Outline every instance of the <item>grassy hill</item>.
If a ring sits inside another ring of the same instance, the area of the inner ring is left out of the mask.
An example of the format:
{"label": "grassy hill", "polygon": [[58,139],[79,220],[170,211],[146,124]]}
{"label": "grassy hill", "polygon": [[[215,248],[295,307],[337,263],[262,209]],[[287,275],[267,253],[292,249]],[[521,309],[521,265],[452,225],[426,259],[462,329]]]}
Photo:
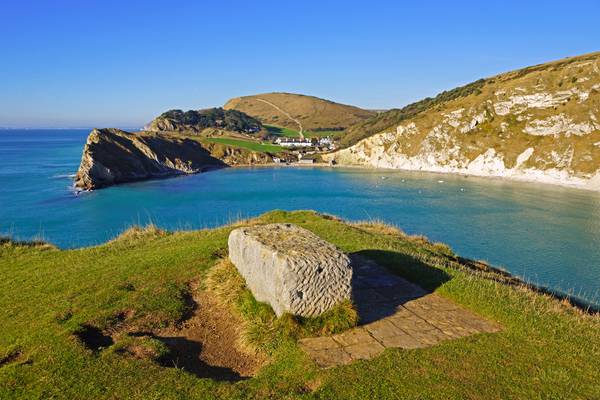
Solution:
{"label": "grassy hill", "polygon": [[[299,348],[296,340],[316,322],[275,319],[269,308],[254,301],[238,280],[225,289],[220,261],[227,255],[227,237],[233,226],[189,232],[168,233],[154,227],[130,229],[108,244],[87,248],[63,251],[42,243],[17,243],[3,238],[0,247],[0,398],[137,398],[141,399],[224,398],[324,398],[517,399],[546,398],[593,399],[600,393],[600,334],[600,319],[547,296],[498,282],[500,278],[492,272],[467,270],[446,246],[403,234],[399,230],[373,223],[352,224],[310,212],[275,211],[237,225],[288,221],[303,226],[349,253],[360,252],[400,275],[503,326],[500,333],[474,335],[422,349],[408,350],[388,349],[377,358],[327,370],[318,369]],[[173,356],[177,349],[200,353],[215,344],[226,347],[223,358],[240,351],[232,337],[250,325],[251,340],[262,343],[252,362],[241,365],[254,377],[230,382],[224,369],[205,365],[199,371],[189,367],[186,359]],[[228,326],[231,334],[187,340],[181,333],[206,329],[221,333]],[[245,292],[234,310],[218,299]],[[198,315],[197,307],[210,313],[190,326],[190,315]],[[212,289],[211,296],[199,297],[200,292]]]}
{"label": "grassy hill", "polygon": [[391,110],[348,128],[341,145],[349,147],[333,157],[341,164],[366,164],[378,167],[468,173],[479,175],[505,176],[528,179],[538,179],[551,182],[600,187],[600,53],[592,53],[526,68],[483,79],[407,106],[401,109]]}
{"label": "grassy hill", "polygon": [[228,110],[238,110],[258,119],[264,124],[274,125],[284,128],[288,128],[298,131],[300,122],[304,131],[325,130],[341,130],[375,115],[375,112],[348,105],[341,104],[311,96],[287,93],[267,93],[256,95],[239,97],[229,100],[223,107]]}

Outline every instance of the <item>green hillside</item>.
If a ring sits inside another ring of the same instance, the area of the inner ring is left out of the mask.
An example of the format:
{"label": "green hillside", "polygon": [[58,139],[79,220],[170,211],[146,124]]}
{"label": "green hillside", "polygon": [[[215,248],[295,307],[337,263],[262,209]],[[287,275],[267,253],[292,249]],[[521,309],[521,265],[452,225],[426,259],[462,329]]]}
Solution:
{"label": "green hillside", "polygon": [[[95,247],[61,251],[47,244],[16,243],[3,238],[0,247],[0,398],[136,398],[140,399],[279,398],[373,398],[472,399],[545,398],[593,399],[600,393],[600,334],[600,319],[551,298],[520,287],[511,287],[491,279],[501,279],[492,272],[472,272],[462,266],[446,246],[429,243],[421,237],[410,237],[393,228],[373,223],[352,224],[310,212],[274,212],[242,224],[289,222],[303,226],[349,253],[360,252],[396,273],[501,325],[502,332],[470,336],[423,349],[386,351],[374,359],[325,370],[318,369],[298,347],[297,340],[315,321],[275,320],[271,310],[250,298],[236,299],[237,308],[224,308],[223,296],[235,296],[244,287],[234,282],[231,290],[215,290],[215,281],[225,282],[215,269],[227,254],[227,237],[233,226],[189,232],[167,233],[156,228],[132,229],[111,242]],[[249,340],[262,343],[260,353],[242,356],[246,370],[254,370],[250,379],[234,379],[226,369],[205,364],[195,369],[186,360],[173,355],[177,348],[196,352],[210,349],[212,345],[227,346],[227,358],[239,353],[234,336],[255,332]],[[218,332],[230,328],[230,334],[191,341],[177,335],[204,327],[186,325],[189,318],[199,310],[210,315],[204,321],[210,329],[216,321],[230,325],[214,325]],[[199,294],[212,289],[210,297]]]}

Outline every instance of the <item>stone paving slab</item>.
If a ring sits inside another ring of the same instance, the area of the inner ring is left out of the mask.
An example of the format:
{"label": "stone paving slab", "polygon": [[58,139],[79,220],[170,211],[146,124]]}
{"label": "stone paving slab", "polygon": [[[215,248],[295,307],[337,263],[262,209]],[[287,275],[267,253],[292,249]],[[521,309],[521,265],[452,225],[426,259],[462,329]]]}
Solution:
{"label": "stone paving slab", "polygon": [[298,344],[322,369],[347,364],[354,360],[369,359],[377,356],[387,348],[415,349],[432,346],[441,342],[480,333],[493,333],[502,330],[498,324],[487,320],[447,299],[436,294],[428,293],[421,288],[391,273],[370,261],[363,261],[353,270],[357,280],[353,287],[353,297],[358,310],[362,325],[337,335],[322,337],[301,339]]}

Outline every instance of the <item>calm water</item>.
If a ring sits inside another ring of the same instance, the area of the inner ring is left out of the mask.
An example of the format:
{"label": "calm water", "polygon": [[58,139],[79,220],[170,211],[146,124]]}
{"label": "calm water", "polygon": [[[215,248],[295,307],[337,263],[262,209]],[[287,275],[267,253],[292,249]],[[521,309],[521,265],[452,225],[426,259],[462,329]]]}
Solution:
{"label": "calm water", "polygon": [[219,225],[241,217],[255,216],[271,209],[313,209],[354,220],[379,219],[398,225],[407,232],[424,234],[433,240],[447,243],[462,256],[487,260],[531,281],[569,291],[600,304],[600,194],[541,185],[434,174],[310,168],[284,168],[229,169],[191,176],[123,185],[75,196],[71,189],[71,176],[75,173],[88,130],[29,130],[25,131],[0,131],[0,233],[22,239],[42,238],[63,247],[76,247],[102,243],[130,225],[151,222],[166,228],[191,229]]}

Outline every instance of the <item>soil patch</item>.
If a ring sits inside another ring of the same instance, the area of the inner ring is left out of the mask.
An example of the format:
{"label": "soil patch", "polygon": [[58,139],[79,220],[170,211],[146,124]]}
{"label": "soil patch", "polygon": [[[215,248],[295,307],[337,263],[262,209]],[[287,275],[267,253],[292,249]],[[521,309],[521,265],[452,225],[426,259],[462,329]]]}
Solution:
{"label": "soil patch", "polygon": [[261,357],[245,353],[239,350],[237,343],[240,321],[224,306],[219,304],[208,292],[196,292],[194,298],[196,306],[191,317],[182,323],[180,327],[160,331],[154,336],[169,347],[170,353],[166,359],[161,360],[164,366],[181,368],[200,377],[207,377],[219,380],[239,380],[253,376],[263,363]]}

